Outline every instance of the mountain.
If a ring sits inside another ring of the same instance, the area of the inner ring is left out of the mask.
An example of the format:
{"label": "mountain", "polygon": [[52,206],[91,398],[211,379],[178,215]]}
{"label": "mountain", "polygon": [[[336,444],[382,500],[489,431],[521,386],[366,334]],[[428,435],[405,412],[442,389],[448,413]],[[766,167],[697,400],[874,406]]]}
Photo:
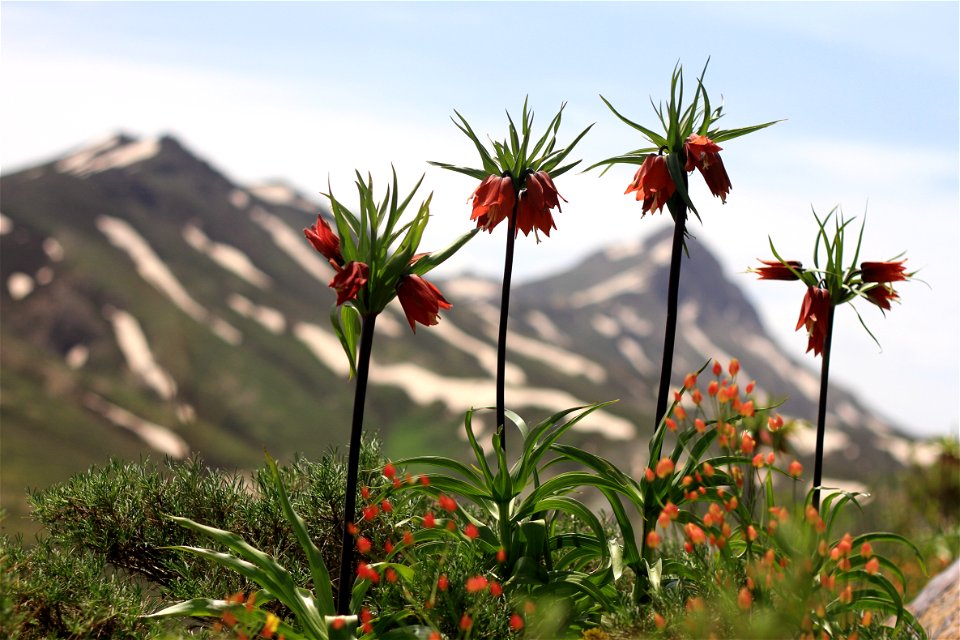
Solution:
{"label": "mountain", "polygon": [[[252,186],[238,185],[173,138],[141,139],[119,135],[0,179],[0,341],[3,505],[15,516],[25,511],[23,488],[45,486],[115,455],[135,459],[142,455],[182,457],[196,450],[211,464],[229,468],[254,466],[266,450],[281,458],[299,451],[310,457],[347,442],[353,397],[346,361],[327,320],[334,296],[326,287],[333,271],[301,235],[324,207],[278,181]],[[530,421],[575,405],[618,398],[622,401],[585,420],[572,439],[633,469],[645,463],[645,436],[652,422],[664,319],[670,238],[663,235],[599,252],[565,272],[515,288],[511,304],[507,404]],[[466,408],[493,404],[499,285],[466,275],[437,283],[455,305],[438,326],[411,334],[399,307],[391,306],[378,321],[366,417],[367,431],[379,431],[390,455],[464,453],[461,420]],[[788,397],[785,414],[815,417],[818,376],[783,355],[765,331],[754,309],[704,247],[694,241],[681,280],[681,309],[675,365],[677,381],[710,358],[740,358],[745,379],[753,378],[773,397]],[[858,478],[867,471],[903,465],[913,442],[839,387],[832,387],[827,471],[840,478]],[[796,444],[804,457],[812,451],[812,434],[806,429]]]}

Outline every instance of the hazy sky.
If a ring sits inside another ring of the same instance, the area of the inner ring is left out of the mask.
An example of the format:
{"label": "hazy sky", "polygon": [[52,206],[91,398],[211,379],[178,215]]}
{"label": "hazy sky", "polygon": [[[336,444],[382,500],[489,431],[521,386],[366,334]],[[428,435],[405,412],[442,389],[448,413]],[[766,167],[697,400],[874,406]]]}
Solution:
{"label": "hazy sky", "polygon": [[[723,97],[728,128],[784,118],[776,127],[725,144],[723,157],[734,187],[724,207],[693,177],[693,195],[704,220],[691,228],[758,305],[765,323],[787,351],[817,369],[802,333],[793,333],[804,289],[799,283],[759,282],[742,271],[768,253],[768,234],[784,256],[809,262],[815,234],[811,206],[823,214],[839,203],[848,217],[869,214],[862,258],[884,260],[904,251],[925,282],[898,286],[903,302],[884,318],[876,308],[860,303],[861,313],[884,347],[881,354],[848,307],[837,316],[832,379],[854,388],[882,414],[920,434],[956,433],[960,386],[960,225],[958,3],[925,3],[241,3],[2,3],[0,161],[5,172],[57,155],[69,148],[120,129],[144,137],[169,132],[235,180],[248,183],[279,176],[314,197],[330,184],[347,201],[355,167],[383,183],[393,162],[404,187],[426,172],[424,193],[434,191],[433,218],[422,248],[437,249],[467,229],[474,180],[427,166],[426,159],[477,165],[474,148],[448,119],[457,108],[481,135],[505,136],[505,108],[517,117],[527,94],[541,130],[562,102],[568,102],[559,139],[563,144],[590,123],[597,123],[573,155],[586,164],[644,145],[636,133],[615,119],[598,98],[601,93],[632,119],[651,126],[657,123],[649,102],[668,98],[670,72],[679,60],[691,85],[708,57],[712,58],[705,82],[714,103]],[[625,166],[604,175],[569,173],[556,182],[569,203],[556,217],[558,230],[539,246],[529,237],[518,244],[516,278],[524,281],[571,265],[598,248],[649,234],[670,224],[667,215],[640,217],[640,204],[622,194],[633,173]],[[447,269],[500,275],[504,231],[476,238]]]}

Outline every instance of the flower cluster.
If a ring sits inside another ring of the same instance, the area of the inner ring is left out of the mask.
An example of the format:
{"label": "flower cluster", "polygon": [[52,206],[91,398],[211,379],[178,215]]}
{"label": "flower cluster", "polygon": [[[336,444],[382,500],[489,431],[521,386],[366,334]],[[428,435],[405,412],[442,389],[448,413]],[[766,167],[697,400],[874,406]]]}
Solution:
{"label": "flower cluster", "polygon": [[[814,255],[814,268],[804,268],[800,261],[782,259],[770,243],[777,260],[759,260],[763,266],[747,269],[763,280],[798,280],[807,286],[795,330],[805,329],[808,338],[807,351],[813,351],[815,356],[823,354],[830,326],[830,318],[835,308],[858,297],[865,299],[885,312],[891,309],[891,302],[900,300],[891,283],[912,279],[913,273],[906,272],[905,259],[877,262],[862,262],[857,266],[863,232],[861,227],[852,264],[845,267],[842,262],[847,227],[852,220],[845,221],[839,216],[832,237],[827,233],[826,222],[834,215],[835,209],[822,220],[817,216],[819,230]],[[821,269],[819,265],[819,251],[822,247],[826,252],[827,262]]]}
{"label": "flower cluster", "polygon": [[457,113],[459,120],[454,122],[461,131],[470,138],[479,152],[482,168],[463,167],[437,162],[432,164],[470,176],[481,181],[472,195],[472,211],[470,219],[476,223],[477,228],[492,232],[503,220],[508,220],[516,236],[521,232],[527,237],[532,231],[539,241],[539,233],[549,237],[551,229],[557,229],[550,210],[560,210],[560,200],[566,201],[559,193],[553,180],[575,166],[580,161],[561,166],[562,162],[590,127],[581,132],[566,149],[556,149],[556,136],[561,120],[563,106],[550,123],[542,137],[531,144],[533,113],[524,102],[519,133],[510,118],[508,138],[501,142],[493,141],[493,153],[483,145],[464,117]]}

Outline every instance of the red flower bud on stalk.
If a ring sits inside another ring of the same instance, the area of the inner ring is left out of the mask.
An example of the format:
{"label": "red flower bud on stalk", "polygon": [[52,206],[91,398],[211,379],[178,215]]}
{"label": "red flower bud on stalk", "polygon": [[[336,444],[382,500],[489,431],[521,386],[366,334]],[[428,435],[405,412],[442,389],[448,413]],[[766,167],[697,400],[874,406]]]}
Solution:
{"label": "red flower bud on stalk", "polygon": [[437,287],[422,277],[415,275],[410,275],[402,278],[397,287],[397,295],[412,330],[416,332],[416,321],[425,326],[432,326],[438,324],[440,319],[439,313],[441,309],[451,309],[453,305],[445,299]]}
{"label": "red flower bud on stalk", "polygon": [[318,252],[326,258],[335,267],[343,265],[344,261],[340,249],[340,239],[332,230],[322,216],[318,215],[316,223],[312,227],[303,229],[306,238]]}
{"label": "red flower bud on stalk", "polygon": [[642,215],[649,211],[656,212],[664,206],[675,191],[675,185],[670,176],[665,157],[660,155],[649,155],[635,174],[634,179],[626,189],[625,194],[636,191],[636,201],[643,200]]}
{"label": "red flower bud on stalk", "polygon": [[[760,260],[760,262],[766,266],[758,268],[751,268],[747,270],[758,274],[760,279],[773,280],[782,280],[786,281],[799,279],[795,272],[802,272],[802,262],[791,260],[785,262]],[[792,267],[793,271],[787,266]]]}
{"label": "red flower bud on stalk", "polygon": [[893,288],[885,284],[881,283],[865,292],[868,300],[883,310],[891,310],[891,302],[899,300],[899,296]]}
{"label": "red flower bud on stalk", "polygon": [[550,176],[544,170],[529,175],[526,179],[525,188],[520,197],[517,216],[516,227],[518,233],[522,231],[526,237],[532,230],[536,235],[537,229],[549,238],[550,229],[557,229],[549,209],[556,208],[561,211],[559,200],[566,202],[558,192]]}
{"label": "red flower bud on stalk", "polygon": [[722,149],[709,138],[701,135],[691,134],[683,145],[687,158],[685,170],[691,172],[695,168],[699,170],[712,194],[720,199],[725,205],[726,197],[732,188],[730,181],[718,152]]}
{"label": "red flower bud on stalk", "polygon": [[900,281],[905,281],[907,278],[904,265],[905,260],[893,262],[865,262],[861,263],[861,280],[865,282],[875,282],[880,283]]}
{"label": "red flower bud on stalk", "polygon": [[341,305],[346,302],[355,298],[362,287],[367,283],[369,275],[369,266],[362,262],[352,261],[343,266],[331,280],[328,286],[337,290],[337,305]]}
{"label": "red flower bud on stalk", "polygon": [[516,193],[511,176],[504,176],[490,175],[482,181],[472,196],[473,206],[471,220],[476,220],[477,227],[492,233],[493,229],[503,220],[512,214],[516,201]]}
{"label": "red flower bud on stalk", "polygon": [[800,316],[795,330],[805,327],[809,337],[807,351],[813,350],[815,355],[820,355],[823,350],[827,327],[827,322],[831,304],[829,291],[815,287],[808,287],[806,294],[803,301]]}

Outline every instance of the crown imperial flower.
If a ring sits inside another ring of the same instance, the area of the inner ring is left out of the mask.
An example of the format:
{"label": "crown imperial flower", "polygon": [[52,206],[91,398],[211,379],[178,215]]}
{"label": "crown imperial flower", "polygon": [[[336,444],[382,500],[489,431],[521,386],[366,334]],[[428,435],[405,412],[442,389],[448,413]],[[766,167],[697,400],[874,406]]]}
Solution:
{"label": "crown imperial flower", "polygon": [[438,324],[440,318],[439,313],[441,309],[451,309],[453,305],[445,299],[437,287],[422,277],[415,275],[410,275],[402,278],[397,287],[397,295],[412,330],[416,332],[416,321],[425,326],[432,326]]}
{"label": "crown imperial flower", "polygon": [[656,212],[664,206],[673,194],[676,186],[670,176],[665,157],[660,155],[648,155],[641,166],[637,171],[632,182],[628,186],[625,195],[636,191],[636,201],[643,200],[642,213],[645,214],[649,211]]}
{"label": "crown imperial flower", "polygon": [[566,202],[558,192],[548,173],[543,170],[529,175],[526,179],[524,191],[520,195],[516,224],[518,232],[522,231],[526,237],[532,231],[538,231],[549,237],[550,229],[556,229],[550,210],[554,208],[561,210],[559,200]]}
{"label": "crown imperial flower", "polygon": [[516,204],[516,192],[512,179],[509,175],[505,176],[490,175],[482,181],[472,196],[473,204],[471,219],[476,221],[477,227],[492,233],[493,229],[502,221],[511,215]]}
{"label": "crown imperial flower", "polygon": [[796,330],[805,327],[809,337],[807,351],[813,350],[815,355],[819,355],[823,351],[827,330],[827,323],[831,304],[829,290],[810,286],[807,290],[802,304],[801,311],[796,328]]}
{"label": "crown imperial flower", "polygon": [[369,275],[369,269],[368,265],[362,262],[352,261],[343,266],[330,281],[328,286],[337,290],[337,304],[338,306],[350,300],[355,299],[360,289],[367,284]]}
{"label": "crown imperial flower", "polygon": [[340,240],[320,214],[318,215],[316,223],[312,226],[303,230],[306,238],[317,251],[326,258],[333,266],[338,266],[344,263],[340,248]]}
{"label": "crown imperial flower", "polygon": [[751,268],[747,270],[758,274],[760,280],[782,280],[786,281],[799,279],[795,272],[802,272],[802,262],[791,260],[784,262],[776,261],[758,260],[766,266],[758,268]]}
{"label": "crown imperial flower", "polygon": [[726,197],[731,189],[731,183],[718,152],[723,149],[706,136],[695,134],[691,134],[684,143],[684,148],[687,158],[685,170],[691,172],[695,168],[699,170],[712,194],[720,199],[725,205]]}
{"label": "crown imperial flower", "polygon": [[904,265],[905,259],[900,261],[872,262],[865,262],[861,263],[861,281],[868,282],[885,283],[899,281],[905,281],[907,278]]}

